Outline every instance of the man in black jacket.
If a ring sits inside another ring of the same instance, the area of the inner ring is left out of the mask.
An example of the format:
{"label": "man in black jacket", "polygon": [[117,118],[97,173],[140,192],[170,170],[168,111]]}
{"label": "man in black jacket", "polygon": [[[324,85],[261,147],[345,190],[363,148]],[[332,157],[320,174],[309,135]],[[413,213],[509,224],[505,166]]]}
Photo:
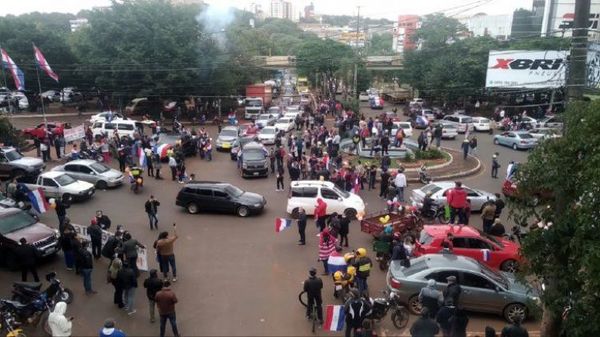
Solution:
{"label": "man in black jacket", "polygon": [[163,285],[163,281],[157,277],[157,269],[151,269],[149,272],[149,277],[145,280],[143,285],[146,289],[146,293],[149,301],[150,322],[153,323],[155,322],[155,309],[156,303],[155,299],[156,293],[162,289]]}
{"label": "man in black jacket", "polygon": [[305,245],[305,231],[307,223],[307,217],[306,212],[303,208],[299,208],[298,217],[297,221],[300,238],[298,245]]}
{"label": "man in black jacket", "polygon": [[448,276],[447,279],[448,284],[447,285],[443,292],[443,296],[446,304],[450,298],[451,300],[452,298],[452,303],[457,306],[459,302],[459,298],[462,291],[461,286],[457,283],[457,279],[456,276]]}
{"label": "man in black jacket", "polygon": [[96,218],[93,218],[90,224],[87,229],[87,231],[90,237],[91,241],[92,253],[95,259],[99,259],[101,257],[102,243],[102,229],[98,224]]}
{"label": "man in black jacket", "polygon": [[83,283],[86,294],[88,295],[98,293],[92,289],[92,280],[93,260],[93,256],[88,250],[89,245],[88,241],[84,241],[79,249],[78,249],[76,258],[77,260],[77,265],[81,274],[83,278]]}
{"label": "man in black jacket", "polygon": [[389,184],[389,182],[390,174],[386,171],[388,170],[383,170],[381,174],[381,188],[380,192],[379,197],[384,198],[386,197]]}
{"label": "man in black jacket", "polygon": [[117,274],[117,282],[120,288],[123,289],[123,294],[125,302],[125,309],[129,315],[133,315],[136,311],[134,305],[135,290],[138,286],[136,274],[134,270],[130,267],[128,263],[124,261],[123,266]]}
{"label": "man in black jacket", "polygon": [[122,234],[124,234],[120,231],[116,231],[114,236],[112,236],[108,239],[106,243],[102,249],[102,256],[103,256],[111,260],[111,261],[115,258],[117,253],[120,253],[120,248],[122,244]]}
{"label": "man in black jacket", "polygon": [[429,312],[427,308],[422,309],[421,317],[414,322],[410,329],[411,336],[416,337],[433,337],[439,333],[439,328],[436,322],[429,318]]}
{"label": "man in black jacket", "polygon": [[97,211],[96,212],[96,220],[99,226],[104,230],[108,230],[109,229],[111,225],[111,221],[109,217],[103,214],[104,213],[100,210],[99,210]]}
{"label": "man in black jacket", "polygon": [[321,279],[315,275],[317,271],[314,267],[309,270],[310,275],[308,279],[304,281],[304,285],[303,288],[306,293],[307,291],[308,302],[306,314],[307,318],[311,319],[312,307],[316,304],[317,313],[317,317],[321,325],[323,321],[322,302],[322,297],[321,292],[323,287],[323,283]]}
{"label": "man in black jacket", "polygon": [[37,272],[36,265],[39,254],[38,250],[32,245],[27,243],[27,241],[24,237],[19,240],[20,245],[15,248],[15,254],[19,263],[23,282],[27,282],[27,276],[28,272],[31,272],[33,276],[35,282],[39,282],[39,278]]}
{"label": "man in black jacket", "polygon": [[160,202],[159,201],[155,199],[153,195],[150,195],[150,199],[146,201],[145,206],[145,212],[148,214],[149,220],[150,229],[152,230],[154,228],[158,230],[158,217],[157,219],[158,206],[160,206]]}
{"label": "man in black jacket", "polygon": [[362,324],[366,317],[370,312],[371,308],[368,302],[365,298],[361,297],[359,293],[356,289],[352,289],[350,293],[351,297],[344,305],[345,318],[346,328],[345,333],[345,337],[350,337],[353,330],[354,332],[354,336],[357,336],[357,331],[362,328]]}

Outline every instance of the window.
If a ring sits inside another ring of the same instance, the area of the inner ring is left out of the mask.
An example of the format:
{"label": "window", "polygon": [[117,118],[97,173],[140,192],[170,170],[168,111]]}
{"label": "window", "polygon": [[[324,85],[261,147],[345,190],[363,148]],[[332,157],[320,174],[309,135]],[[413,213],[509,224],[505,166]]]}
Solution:
{"label": "window", "polygon": [[326,188],[322,188],[321,191],[321,195],[324,197],[322,198],[336,200],[339,198],[339,195],[331,190]]}
{"label": "window", "polygon": [[213,193],[212,194],[212,190],[208,189],[196,189],[196,194],[197,194],[204,197],[212,197]]}
{"label": "window", "polygon": [[5,154],[0,154],[0,162],[8,162],[8,161],[4,155]]}
{"label": "window", "polygon": [[87,174],[91,174],[92,172],[92,171],[89,167],[85,166],[80,166],[79,169],[81,173]]}
{"label": "window", "polygon": [[476,192],[470,189],[466,189],[467,195],[470,197],[476,197],[480,195]]}
{"label": "window", "polygon": [[228,198],[228,194],[222,191],[215,190],[214,192],[214,196],[220,198]]}
{"label": "window", "polygon": [[134,130],[134,126],[130,124],[117,124],[118,131],[119,130],[133,131]]}
{"label": "window", "polygon": [[493,250],[493,248],[491,246],[491,245],[484,241],[476,238],[470,238],[468,239],[469,245],[469,247],[473,249],[484,249]]}
{"label": "window", "polygon": [[439,283],[447,283],[447,278],[450,276],[454,276],[458,279],[458,271],[448,270],[444,271],[440,271],[434,272],[430,274],[425,277],[427,280],[432,279]]}
{"label": "window", "polygon": [[114,130],[115,128],[115,124],[111,123],[105,123],[104,128],[108,130]]}
{"label": "window", "polygon": [[78,165],[66,165],[64,169],[65,171],[70,172],[76,172],[80,171],[78,169]]}
{"label": "window", "polygon": [[463,272],[463,281],[462,285],[469,287],[488,289],[495,289],[495,285],[491,282],[483,277],[482,277],[478,275],[466,272]]}
{"label": "window", "polygon": [[454,239],[453,237],[452,243],[454,248],[469,248],[468,243],[468,238],[456,237]]}
{"label": "window", "polygon": [[316,198],[318,193],[318,189],[315,187],[308,187],[300,188],[302,187],[297,187],[292,189],[292,197],[311,198]]}
{"label": "window", "polygon": [[97,122],[93,124],[92,128],[102,128],[103,124],[102,122]]}
{"label": "window", "polygon": [[58,186],[56,182],[54,180],[47,178],[43,178],[43,186],[47,186],[56,187]]}

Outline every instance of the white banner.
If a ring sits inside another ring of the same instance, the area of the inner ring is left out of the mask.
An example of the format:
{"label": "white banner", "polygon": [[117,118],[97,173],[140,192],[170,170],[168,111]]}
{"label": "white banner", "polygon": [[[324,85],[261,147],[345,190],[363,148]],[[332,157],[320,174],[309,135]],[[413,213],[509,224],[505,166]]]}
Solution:
{"label": "white banner", "polygon": [[[147,249],[145,249],[138,247],[138,253],[137,266],[139,270],[148,271]],[[71,224],[74,228],[78,236],[79,236],[91,242],[91,238],[87,231],[87,226],[79,225],[75,224]],[[114,236],[114,234],[108,231],[102,230],[102,246],[104,246],[110,237]],[[91,250],[91,244],[88,250],[92,251]]]}
{"label": "white banner", "polygon": [[64,137],[66,142],[69,142],[77,140],[82,139],[85,137],[85,129],[83,124],[76,127],[69,129],[64,129]]}
{"label": "white banner", "polygon": [[565,85],[566,66],[569,53],[568,51],[529,51],[517,50],[495,51],[489,51],[489,55],[486,78],[486,87],[511,88],[551,88],[560,87]]}

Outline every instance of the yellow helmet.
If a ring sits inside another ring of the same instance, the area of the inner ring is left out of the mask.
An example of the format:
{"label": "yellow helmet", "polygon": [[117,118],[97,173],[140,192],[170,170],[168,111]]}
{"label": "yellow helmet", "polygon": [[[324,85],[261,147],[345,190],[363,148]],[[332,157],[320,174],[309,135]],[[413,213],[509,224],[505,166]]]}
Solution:
{"label": "yellow helmet", "polygon": [[356,268],[353,266],[348,266],[347,269],[347,274],[352,275],[352,276],[356,275]]}
{"label": "yellow helmet", "polygon": [[362,257],[366,256],[367,252],[365,248],[359,248],[356,250],[357,256]]}
{"label": "yellow helmet", "polygon": [[335,281],[338,281],[342,280],[343,276],[343,273],[340,271],[336,271],[333,276]]}
{"label": "yellow helmet", "polygon": [[355,257],[353,253],[349,252],[345,254],[344,255],[344,259],[347,264],[351,259],[353,259]]}

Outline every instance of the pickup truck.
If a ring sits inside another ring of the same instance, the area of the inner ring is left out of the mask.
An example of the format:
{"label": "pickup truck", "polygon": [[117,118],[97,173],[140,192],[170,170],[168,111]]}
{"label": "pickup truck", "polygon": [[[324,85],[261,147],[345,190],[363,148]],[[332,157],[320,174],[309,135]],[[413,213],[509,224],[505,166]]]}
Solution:
{"label": "pickup truck", "polygon": [[22,183],[30,190],[34,190],[38,188],[42,189],[46,198],[57,198],[66,202],[89,199],[94,195],[95,189],[93,184],[75,179],[63,172],[55,171],[48,171],[50,172],[45,172],[36,177],[21,177],[17,179],[17,183]]}
{"label": "pickup truck", "polygon": [[10,178],[25,175],[38,175],[46,166],[40,158],[25,157],[17,150],[13,147],[5,146],[0,148],[0,178]]}

